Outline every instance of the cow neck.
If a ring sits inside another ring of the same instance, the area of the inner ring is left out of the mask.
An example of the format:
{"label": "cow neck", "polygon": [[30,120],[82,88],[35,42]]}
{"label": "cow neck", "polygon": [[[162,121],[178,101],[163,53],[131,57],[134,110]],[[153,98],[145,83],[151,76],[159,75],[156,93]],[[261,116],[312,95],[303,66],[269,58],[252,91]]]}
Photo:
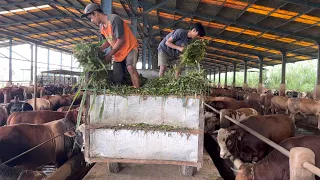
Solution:
{"label": "cow neck", "polygon": [[[56,144],[56,140],[52,138],[56,137],[55,136],[55,134],[51,128],[50,128],[46,125],[44,125],[44,126],[49,134],[50,139],[51,139],[53,140],[49,142],[52,143],[52,144],[54,147],[53,159],[55,163],[56,160],[56,149],[57,145]],[[52,142],[53,141],[55,142]]]}

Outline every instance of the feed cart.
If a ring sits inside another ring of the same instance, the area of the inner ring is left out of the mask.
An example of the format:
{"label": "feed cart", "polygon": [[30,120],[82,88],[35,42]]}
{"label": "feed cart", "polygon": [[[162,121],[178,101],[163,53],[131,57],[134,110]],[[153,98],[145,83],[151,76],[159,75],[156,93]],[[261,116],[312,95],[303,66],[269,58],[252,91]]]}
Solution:
{"label": "feed cart", "polygon": [[109,163],[109,172],[118,172],[120,163],[164,164],[169,164],[180,165],[182,175],[189,176],[193,174],[195,170],[202,168],[203,158],[203,145],[204,115],[203,101],[202,97],[198,96],[181,97],[173,96],[162,97],[158,96],[149,96],[131,95],[125,96],[106,94],[100,95],[88,95],[87,101],[87,105],[92,105],[90,113],[86,116],[85,127],[85,158],[87,162],[104,162]]}

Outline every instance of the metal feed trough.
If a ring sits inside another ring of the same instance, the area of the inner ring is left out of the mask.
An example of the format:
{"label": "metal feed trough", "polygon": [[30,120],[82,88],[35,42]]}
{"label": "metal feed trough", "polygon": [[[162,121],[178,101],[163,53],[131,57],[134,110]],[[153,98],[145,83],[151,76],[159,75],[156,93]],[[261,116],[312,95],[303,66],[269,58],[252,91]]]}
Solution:
{"label": "metal feed trough", "polygon": [[[104,95],[88,95],[87,101],[87,105],[93,104],[92,109],[86,117],[85,146],[85,158],[87,162],[105,162],[109,163],[109,169],[112,173],[118,171],[118,163],[166,164],[182,165],[181,173],[186,176],[191,176],[197,167],[198,171],[202,166],[203,160],[203,145],[204,115],[203,101],[202,97],[190,96],[181,98],[176,96],[161,97],[159,96],[141,96],[135,95],[123,96],[106,94]],[[155,129],[151,127],[163,127],[161,126],[174,127],[167,131]],[[102,118],[99,118],[100,110],[103,103],[104,102]],[[139,128],[140,123],[152,128]]]}

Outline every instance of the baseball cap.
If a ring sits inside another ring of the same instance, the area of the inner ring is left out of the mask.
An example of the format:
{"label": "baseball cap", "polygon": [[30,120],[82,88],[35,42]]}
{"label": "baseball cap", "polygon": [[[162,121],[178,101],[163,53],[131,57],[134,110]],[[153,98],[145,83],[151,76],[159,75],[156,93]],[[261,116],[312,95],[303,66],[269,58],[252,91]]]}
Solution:
{"label": "baseball cap", "polygon": [[87,5],[84,10],[84,14],[81,15],[81,18],[87,17],[91,12],[92,14],[92,12],[100,9],[101,11],[101,7],[97,4],[95,3],[91,3]]}

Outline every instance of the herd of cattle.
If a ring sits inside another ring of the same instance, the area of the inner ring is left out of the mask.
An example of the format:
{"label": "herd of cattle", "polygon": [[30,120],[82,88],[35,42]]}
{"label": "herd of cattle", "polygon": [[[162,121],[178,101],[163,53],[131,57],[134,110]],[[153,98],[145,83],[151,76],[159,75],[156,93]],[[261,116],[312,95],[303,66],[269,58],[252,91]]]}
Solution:
{"label": "herd of cattle", "polygon": [[[45,177],[39,170],[44,166],[50,164],[54,164],[58,167],[65,163],[71,157],[80,152],[79,146],[74,146],[75,137],[63,134],[66,132],[71,132],[75,131],[76,123],[78,116],[78,112],[82,96],[82,94],[75,99],[75,95],[54,95],[52,96],[46,95],[40,98],[37,98],[37,106],[35,108],[33,103],[34,99],[23,101],[19,101],[17,96],[8,104],[5,106],[0,106],[0,162],[5,162],[30,149],[44,142],[44,144],[23,155],[0,166],[0,179],[27,179],[33,180],[44,179]],[[74,100],[73,106],[70,106]]]}
{"label": "herd of cattle", "polygon": [[[270,180],[290,180],[289,163],[289,159],[285,156],[240,127],[225,119],[224,115],[227,115],[252,129],[265,137],[289,150],[297,146],[309,148],[316,154],[316,166],[320,168],[320,136],[301,136],[295,137],[295,121],[298,114],[304,117],[311,115],[318,117],[320,114],[320,102],[309,98],[291,98],[273,95],[269,93],[263,94],[232,90],[222,89],[211,89],[211,96],[206,98],[207,103],[216,109],[221,110],[220,114],[216,114],[207,107],[205,117],[205,133],[211,134],[218,143],[221,159],[227,159],[234,157],[238,158],[244,162],[237,171],[236,180],[249,180],[253,179]],[[318,119],[318,128],[320,128],[320,123]],[[317,176],[316,180],[320,180]]]}

